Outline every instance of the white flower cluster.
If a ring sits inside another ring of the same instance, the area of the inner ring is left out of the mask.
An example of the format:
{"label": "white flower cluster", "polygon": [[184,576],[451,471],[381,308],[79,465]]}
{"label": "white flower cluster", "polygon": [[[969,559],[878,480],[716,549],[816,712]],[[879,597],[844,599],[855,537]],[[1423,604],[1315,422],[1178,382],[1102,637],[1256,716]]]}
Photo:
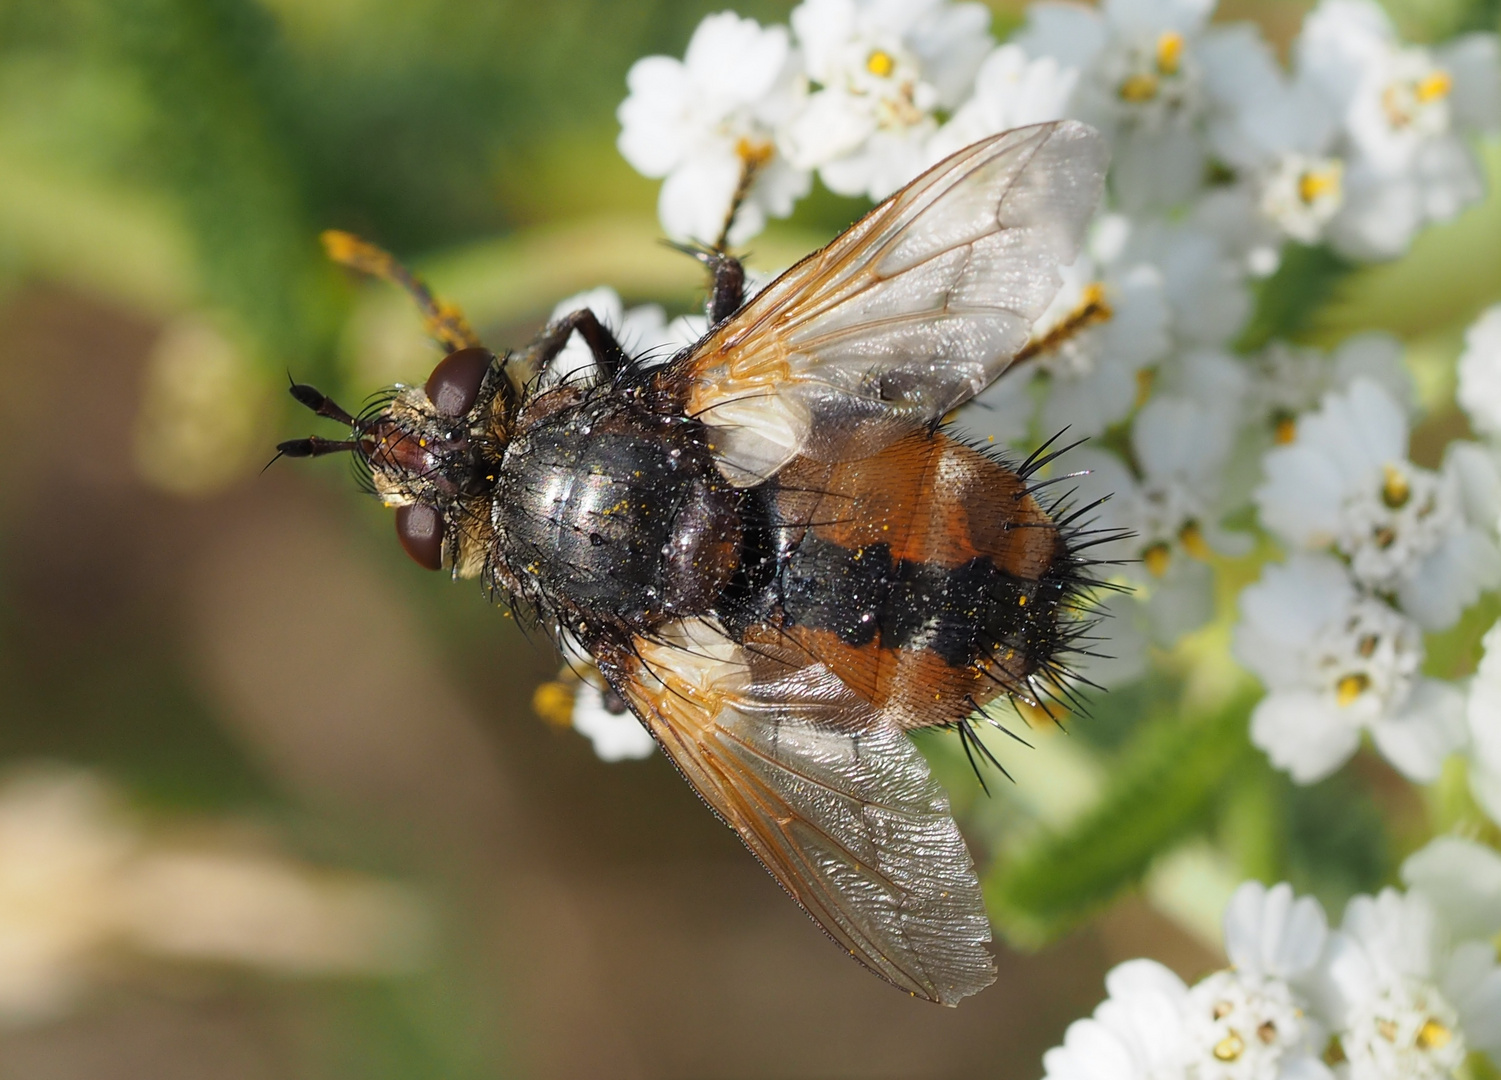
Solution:
{"label": "white flower cluster", "polygon": [[[1375,335],[1352,340],[1322,370],[1327,386],[1314,409],[1307,407],[1315,384],[1297,374],[1302,361],[1294,351],[1280,350],[1269,385],[1280,389],[1257,410],[1275,445],[1262,458],[1263,479],[1253,496],[1263,526],[1291,553],[1287,563],[1268,567],[1261,580],[1244,591],[1234,653],[1269,690],[1252,715],[1252,740],[1297,781],[1307,784],[1330,774],[1354,753],[1364,732],[1398,770],[1419,783],[1436,780],[1448,755],[1469,750],[1473,783],[1483,805],[1501,821],[1501,709],[1486,705],[1493,679],[1501,696],[1501,667],[1488,658],[1467,699],[1459,685],[1423,676],[1424,632],[1448,629],[1483,592],[1501,586],[1501,456],[1494,447],[1467,441],[1451,442],[1437,471],[1416,465],[1409,458],[1408,390],[1395,365],[1396,347]],[[1498,406],[1489,389],[1501,383],[1501,309],[1492,309],[1471,329],[1461,362],[1459,398],[1477,431],[1495,435]],[[1501,631],[1493,631],[1486,644],[1501,645]]]}
{"label": "white flower cluster", "polygon": [[620,151],[644,175],[663,178],[661,221],[672,235],[712,243],[722,234],[743,179],[750,181],[730,242],[742,242],[809,192],[813,172],[835,193],[883,198],[948,153],[1007,128],[1069,115],[1094,123],[1114,142],[1111,190],[1120,207],[1132,213],[1187,208],[1211,222],[1261,271],[1275,267],[1280,241],[1328,242],[1349,259],[1384,259],[1403,252],[1420,226],[1450,217],[1481,194],[1481,175],[1464,137],[1501,125],[1496,37],[1474,33],[1435,49],[1407,45],[1371,0],[1326,0],[1308,17],[1286,70],[1249,25],[1210,25],[1214,0],[1107,0],[1098,9],[1062,0],[1035,2],[1016,41],[996,46],[983,5],[942,0],[804,0],[791,14],[789,27],[765,27],[727,11],[704,19],[681,60],[656,56],[638,61],[629,74],[630,94],[620,108]]}
{"label": "white flower cluster", "polygon": [[[1472,1052],[1501,1060],[1501,966],[1487,937],[1501,929],[1501,857],[1487,847],[1444,837],[1411,859],[1403,871],[1414,887],[1405,894],[1393,889],[1351,900],[1339,929],[1329,930],[1323,908],[1312,898],[1295,898],[1291,886],[1247,882],[1237,890],[1224,915],[1224,938],[1230,965],[1189,987],[1169,969],[1149,959],[1120,964],[1105,977],[1109,996],[1090,1017],[1069,1025],[1063,1044],[1043,1056],[1047,1080],[1377,1080],[1425,1080],[1451,1076]],[[1488,887],[1475,889],[1477,864],[1489,870]]]}

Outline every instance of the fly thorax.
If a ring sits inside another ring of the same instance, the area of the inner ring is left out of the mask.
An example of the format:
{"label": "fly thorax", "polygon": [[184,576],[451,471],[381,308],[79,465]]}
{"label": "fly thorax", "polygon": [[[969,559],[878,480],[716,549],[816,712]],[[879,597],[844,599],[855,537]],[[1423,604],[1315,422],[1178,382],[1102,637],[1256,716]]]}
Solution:
{"label": "fly thorax", "polygon": [[624,623],[634,628],[649,627],[666,618],[708,613],[737,566],[741,534],[740,493],[723,480],[708,453],[700,425],[602,402],[583,402],[517,434],[506,451],[495,501],[495,524],[501,557],[528,594],[596,625]]}

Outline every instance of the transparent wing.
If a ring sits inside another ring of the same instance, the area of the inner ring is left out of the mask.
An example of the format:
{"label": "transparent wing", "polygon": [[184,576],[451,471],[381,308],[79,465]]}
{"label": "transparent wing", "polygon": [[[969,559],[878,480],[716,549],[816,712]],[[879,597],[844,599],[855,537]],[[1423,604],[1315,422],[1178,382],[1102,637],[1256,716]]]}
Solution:
{"label": "transparent wing", "polygon": [[692,785],[821,927],[854,957],[899,988],[949,1006],[995,981],[994,963],[984,944],[992,938],[973,864],[941,789],[906,734],[857,697],[828,669],[785,645],[737,646],[712,624],[698,620],[675,625],[656,641],[637,640],[631,669],[601,666]]}
{"label": "transparent wing", "polygon": [[942,162],[887,200],[831,243],[785,273],[678,363],[673,376],[685,382],[687,410],[715,428],[720,466],[733,482],[747,486],[767,478],[797,453],[833,460],[871,454],[898,430],[937,419],[984,388],[1005,369],[1060,286],[1059,267],[1073,263],[1101,194],[1109,152],[1097,131],[1076,121],[1061,121],[1008,131],[970,146]]}

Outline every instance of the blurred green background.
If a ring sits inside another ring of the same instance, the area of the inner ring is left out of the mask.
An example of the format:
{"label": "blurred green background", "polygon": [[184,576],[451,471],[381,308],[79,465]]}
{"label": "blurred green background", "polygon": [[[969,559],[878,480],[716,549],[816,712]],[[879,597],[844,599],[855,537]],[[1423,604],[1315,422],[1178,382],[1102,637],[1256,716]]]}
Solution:
{"label": "blurred green background", "polygon": [[[1110,964],[1150,954],[1192,978],[1218,964],[1212,929],[1228,875],[1288,876],[1332,904],[1383,881],[1429,829],[1470,813],[1459,781],[1422,794],[1368,756],[1325,784],[1294,791],[1245,742],[1246,687],[1225,660],[1226,619],[1165,660],[1164,675],[1118,693],[1033,752],[1002,749],[1018,781],[985,800],[952,739],[923,739],[963,818],[1004,930],[1039,952],[1001,951],[999,984],[954,1012],[903,999],[833,950],[661,760],[605,766],[582,738],[537,719],[529,701],[557,660],[476,592],[417,570],[391,541],[389,517],[329,462],[259,471],[275,442],[312,429],[283,393],[288,372],[354,402],[394,379],[420,380],[437,357],[402,299],[326,265],[316,235],[333,226],[374,238],[417,265],[497,346],[524,342],[560,298],[598,284],[687,311],[701,299],[698,269],[656,243],[656,184],[634,174],[613,149],[626,69],[640,55],[680,52],[709,3],[669,0],[2,0],[0,7],[0,423],[10,467],[0,497],[0,767],[25,776],[49,762],[88,769],[115,791],[109,811],[144,847],[270,859],[309,880],[398,885],[413,911],[403,963],[298,964],[285,919],[250,910],[242,956],[172,953],[122,931],[85,933],[71,897],[114,911],[118,874],[38,891],[20,860],[25,814],[0,822],[0,960],[45,937],[73,974],[65,1003],[0,1023],[0,1077],[488,1077],[1037,1076],[1041,1052],[1096,1003]],[[1357,327],[1386,326],[1406,337],[1431,415],[1415,446],[1425,464],[1464,426],[1448,400],[1462,326],[1501,291],[1501,206],[1492,198],[1394,264],[1352,274],[1294,263],[1264,299],[1278,330],[1328,342]],[[774,269],[833,236],[863,205],[820,193],[755,243],[752,264]],[[1497,22],[1497,4],[1405,0],[1392,11],[1418,41]],[[1442,674],[1464,674],[1496,606],[1474,613],[1434,653]],[[1284,46],[1307,5],[1240,0],[1220,17],[1255,19]],[[1103,798],[1108,822],[1133,805],[1132,832],[1104,832],[1090,814]],[[1253,560],[1222,568],[1227,598],[1255,572]],[[791,5],[755,0],[740,13],[784,22]],[[1021,21],[1022,4],[994,3],[998,37]]]}

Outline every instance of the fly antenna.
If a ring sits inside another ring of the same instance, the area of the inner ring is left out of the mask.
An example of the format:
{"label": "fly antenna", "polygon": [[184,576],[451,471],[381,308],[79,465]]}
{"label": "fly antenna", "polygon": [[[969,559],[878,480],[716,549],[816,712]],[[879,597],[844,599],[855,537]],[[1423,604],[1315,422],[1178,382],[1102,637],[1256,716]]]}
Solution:
{"label": "fly antenna", "polygon": [[321,417],[328,418],[350,427],[356,426],[355,418],[331,399],[312,386],[291,381],[289,388],[290,394],[301,404]]}
{"label": "fly antenna", "polygon": [[282,456],[293,458],[319,457],[334,453],[356,451],[360,449],[360,440],[329,440],[314,436],[303,439],[286,441],[277,445],[278,458]]}

